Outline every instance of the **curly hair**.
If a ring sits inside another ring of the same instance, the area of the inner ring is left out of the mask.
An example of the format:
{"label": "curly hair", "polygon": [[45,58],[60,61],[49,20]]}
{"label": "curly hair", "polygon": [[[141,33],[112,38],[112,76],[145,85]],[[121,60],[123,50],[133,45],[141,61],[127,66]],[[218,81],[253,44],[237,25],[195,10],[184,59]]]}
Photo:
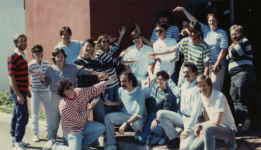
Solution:
{"label": "curly hair", "polygon": [[70,82],[69,79],[61,78],[63,79],[59,79],[56,84],[56,91],[59,96],[64,97],[66,96],[63,94],[65,90],[65,88],[68,84]]}

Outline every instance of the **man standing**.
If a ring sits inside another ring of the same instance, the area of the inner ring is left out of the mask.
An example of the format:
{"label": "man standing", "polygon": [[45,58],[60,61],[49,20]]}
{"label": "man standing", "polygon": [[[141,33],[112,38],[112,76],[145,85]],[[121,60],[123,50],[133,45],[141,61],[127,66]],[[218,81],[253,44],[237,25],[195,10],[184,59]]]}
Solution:
{"label": "man standing", "polygon": [[105,150],[116,150],[116,140],[114,134],[115,128],[114,130],[114,125],[121,125],[119,129],[119,134],[124,134],[124,132],[128,125],[129,125],[133,128],[135,132],[135,136],[136,136],[138,131],[141,130],[146,120],[147,116],[145,104],[145,98],[143,93],[140,87],[138,87],[138,83],[136,78],[133,73],[129,72],[123,72],[120,77],[121,87],[118,92],[119,96],[119,101],[113,102],[107,100],[103,103],[106,105],[111,106],[123,105],[124,106],[122,110],[122,112],[118,112],[110,113],[106,115],[104,121],[106,129],[106,139],[104,143],[105,145]]}
{"label": "man standing", "polygon": [[26,59],[25,53],[24,52],[27,46],[27,37],[23,34],[16,34],[14,38],[14,43],[16,47],[14,52],[9,56],[7,61],[8,69],[8,76],[10,84],[10,94],[14,104],[13,111],[13,113],[11,123],[11,131],[10,131],[12,138],[12,147],[14,147],[14,150],[24,150],[27,148],[23,147],[29,144],[29,143],[22,142],[22,140],[24,136],[29,117],[27,103],[27,96],[31,98],[31,94],[28,88],[28,65]]}
{"label": "man standing", "polygon": [[150,96],[150,90],[149,86],[150,80],[148,75],[147,77],[147,67],[149,66],[151,71],[152,69],[153,71],[153,65],[155,60],[154,58],[150,59],[147,57],[149,53],[153,52],[153,48],[142,43],[143,38],[142,36],[142,32],[138,30],[134,30],[131,34],[131,36],[133,39],[134,45],[128,47],[128,53],[126,53],[123,59],[125,61],[132,60],[136,59],[137,61],[132,63],[128,63],[124,64],[125,68],[125,70],[133,73],[136,77],[145,95],[145,98],[149,98]]}
{"label": "man standing", "polygon": [[82,41],[72,40],[70,40],[72,33],[71,29],[69,27],[65,26],[60,29],[60,36],[62,40],[61,43],[60,41],[56,47],[56,48],[60,48],[64,49],[67,56],[65,63],[70,64],[72,64],[74,59],[76,59],[78,56],[82,46]]}
{"label": "man standing", "polygon": [[[203,75],[201,74],[208,75],[209,73],[209,65],[210,55],[210,51],[207,44],[203,41],[202,42],[201,33],[201,28],[198,22],[191,22],[189,25],[187,33],[188,32],[190,36],[190,37],[185,38],[179,42],[176,46],[168,48],[163,51],[151,53],[148,57],[154,57],[158,55],[166,54],[178,51],[177,52],[184,55],[184,62],[191,62],[196,65],[197,69],[197,75]],[[180,73],[178,84],[181,85],[184,81],[184,76]]]}
{"label": "man standing", "polygon": [[[183,68],[183,72],[185,81],[180,88],[175,85],[171,79],[168,81],[169,86],[176,97],[180,97],[181,99],[179,103],[180,107],[179,113],[171,111],[165,110],[159,110],[157,113],[157,120],[159,120],[166,134],[169,139],[169,143],[167,145],[168,149],[173,149],[177,146],[179,141],[178,137],[180,137],[180,149],[184,150],[189,148],[190,144],[191,144],[195,137],[192,127],[196,124],[200,115],[202,111],[200,108],[202,108],[202,104],[201,102],[199,93],[197,89],[196,82],[196,78],[197,68],[193,63],[189,62],[185,62]],[[184,129],[179,136],[179,134],[175,127],[183,128]]]}
{"label": "man standing", "polygon": [[250,122],[250,118],[252,111],[252,99],[253,89],[256,77],[253,66],[253,57],[251,45],[249,41],[245,36],[245,31],[243,27],[239,25],[233,25],[230,29],[231,40],[233,43],[229,46],[227,58],[229,60],[229,64],[228,69],[231,76],[231,81],[230,96],[233,102],[236,114],[235,118],[237,123],[239,123],[239,131],[245,132],[245,131],[249,130]]}

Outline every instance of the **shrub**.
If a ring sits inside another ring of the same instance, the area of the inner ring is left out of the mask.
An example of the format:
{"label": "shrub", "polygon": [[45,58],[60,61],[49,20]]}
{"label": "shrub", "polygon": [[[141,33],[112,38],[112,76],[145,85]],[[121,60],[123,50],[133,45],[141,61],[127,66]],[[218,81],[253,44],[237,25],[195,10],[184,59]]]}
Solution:
{"label": "shrub", "polygon": [[10,94],[8,90],[2,90],[0,93],[0,111],[3,112],[7,113],[11,113],[13,109],[13,102],[11,98]]}

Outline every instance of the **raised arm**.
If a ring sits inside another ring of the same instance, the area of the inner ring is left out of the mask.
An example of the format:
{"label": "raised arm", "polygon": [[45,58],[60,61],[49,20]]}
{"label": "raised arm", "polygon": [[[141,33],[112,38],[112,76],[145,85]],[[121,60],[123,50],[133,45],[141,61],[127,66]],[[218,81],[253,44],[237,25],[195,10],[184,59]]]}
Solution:
{"label": "raised arm", "polygon": [[180,6],[176,7],[173,11],[173,12],[178,11],[183,11],[187,18],[191,21],[198,21],[196,18],[183,7],[178,7]]}
{"label": "raised arm", "polygon": [[[155,41],[152,41],[143,36],[142,35],[143,41],[144,43],[152,47]],[[141,32],[141,30],[138,24],[136,22],[135,24],[135,28],[136,26],[135,30],[140,30]]]}
{"label": "raised arm", "polygon": [[121,31],[119,28],[119,35],[120,33],[118,40],[117,39],[117,44],[120,45],[122,38],[124,35],[126,31],[126,27],[124,26],[123,25]]}

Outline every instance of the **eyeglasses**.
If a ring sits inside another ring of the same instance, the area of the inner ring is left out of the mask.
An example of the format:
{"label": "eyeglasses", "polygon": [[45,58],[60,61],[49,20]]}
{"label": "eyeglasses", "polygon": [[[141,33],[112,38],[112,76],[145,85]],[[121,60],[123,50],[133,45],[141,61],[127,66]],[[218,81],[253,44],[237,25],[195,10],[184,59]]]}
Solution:
{"label": "eyeglasses", "polygon": [[42,50],[36,49],[37,50],[32,50],[32,53],[42,53]]}
{"label": "eyeglasses", "polygon": [[64,90],[69,90],[72,85],[71,81],[70,83],[69,81],[69,85],[66,86]]}
{"label": "eyeglasses", "polygon": [[108,40],[104,41],[100,41],[103,43],[110,43],[110,41]]}
{"label": "eyeglasses", "polygon": [[156,32],[161,34],[163,31],[162,29],[158,29],[157,31],[156,29]]}
{"label": "eyeglasses", "polygon": [[190,33],[195,33],[195,34],[199,32],[200,31],[193,30],[189,30]]}
{"label": "eyeglasses", "polygon": [[138,39],[140,39],[140,36],[137,36],[133,37],[133,40]]}

